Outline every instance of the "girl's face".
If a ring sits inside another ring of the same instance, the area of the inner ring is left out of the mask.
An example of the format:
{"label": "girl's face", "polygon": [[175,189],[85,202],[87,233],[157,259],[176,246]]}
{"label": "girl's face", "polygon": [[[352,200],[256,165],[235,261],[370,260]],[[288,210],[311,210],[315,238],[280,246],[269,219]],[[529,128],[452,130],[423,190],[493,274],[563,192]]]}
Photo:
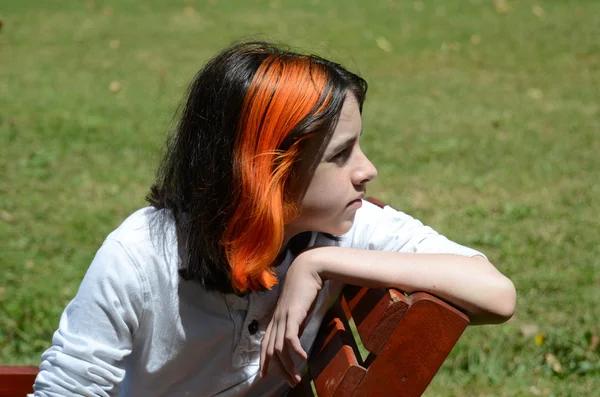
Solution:
{"label": "girl's face", "polygon": [[[356,210],[361,206],[360,199],[366,195],[366,184],[377,176],[377,170],[362,151],[358,142],[362,131],[362,121],[358,103],[354,95],[348,93],[342,108],[338,123],[329,142],[326,147],[311,179],[300,205],[300,216],[286,226],[286,237],[291,237],[296,234],[305,231],[314,231],[323,232],[335,235],[340,235],[349,231],[353,223]],[[321,141],[317,139],[311,139],[298,166],[299,184],[304,187],[306,182],[301,180],[314,161],[319,152]]]}

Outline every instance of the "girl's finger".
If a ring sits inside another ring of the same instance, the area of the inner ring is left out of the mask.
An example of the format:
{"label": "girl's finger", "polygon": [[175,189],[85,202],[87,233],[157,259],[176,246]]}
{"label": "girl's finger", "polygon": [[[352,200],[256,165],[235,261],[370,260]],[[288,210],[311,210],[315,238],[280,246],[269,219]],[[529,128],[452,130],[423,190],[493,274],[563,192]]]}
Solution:
{"label": "girl's finger", "polygon": [[[283,323],[283,326],[278,327],[278,332],[276,346],[276,351],[279,356],[281,362],[288,373],[296,382],[300,381],[300,376],[297,370],[296,365],[292,357],[290,349],[286,336],[289,331],[287,327],[287,321]],[[285,317],[289,318],[289,314]]]}
{"label": "girl's finger", "polygon": [[301,345],[299,337],[300,330],[300,326],[297,319],[293,318],[292,316],[288,316],[285,339],[287,344],[294,350],[294,352],[304,360],[308,359],[307,358],[307,354]]}
{"label": "girl's finger", "polygon": [[[269,334],[269,340],[268,340],[266,352],[265,357],[266,365],[269,365],[270,361],[273,357],[275,354],[275,344],[277,329],[277,324],[274,322],[271,323],[271,328]],[[265,367],[264,375],[265,374],[266,375],[266,371],[267,367]]]}
{"label": "girl's finger", "polygon": [[265,377],[268,370],[269,361],[267,355],[267,349],[270,338],[270,334],[272,326],[272,320],[268,326],[261,342],[260,361],[260,367],[259,365],[260,373],[259,371],[261,377]]}
{"label": "girl's finger", "polygon": [[[284,352],[287,350],[285,343],[286,322],[284,317],[277,325],[277,333],[273,336],[275,336],[275,353],[278,357],[286,372],[292,378],[294,375],[290,366],[291,357],[287,358]],[[292,362],[293,365],[293,359]]]}

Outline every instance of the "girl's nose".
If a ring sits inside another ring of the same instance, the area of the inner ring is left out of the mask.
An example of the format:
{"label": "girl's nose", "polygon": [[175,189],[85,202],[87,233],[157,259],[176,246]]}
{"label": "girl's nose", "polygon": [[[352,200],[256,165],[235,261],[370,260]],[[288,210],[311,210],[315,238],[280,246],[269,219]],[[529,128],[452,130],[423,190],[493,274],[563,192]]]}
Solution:
{"label": "girl's nose", "polygon": [[353,182],[357,185],[365,184],[373,180],[377,177],[377,169],[369,159],[363,153],[363,160],[361,164],[356,169]]}

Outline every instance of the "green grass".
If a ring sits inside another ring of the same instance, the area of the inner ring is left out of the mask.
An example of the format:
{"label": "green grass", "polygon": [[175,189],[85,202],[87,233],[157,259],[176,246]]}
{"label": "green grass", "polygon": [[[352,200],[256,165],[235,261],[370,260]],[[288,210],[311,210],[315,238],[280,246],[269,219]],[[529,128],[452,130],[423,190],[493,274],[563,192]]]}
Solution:
{"label": "green grass", "polygon": [[[586,396],[595,393],[600,383],[600,352],[595,341],[600,331],[600,265],[598,243],[600,192],[600,2],[589,0],[505,0],[512,10],[501,14],[491,0],[385,1],[157,1],[6,1],[0,7],[0,218],[0,363],[5,364],[37,364],[55,329],[61,312],[75,292],[99,244],[127,215],[144,204],[144,196],[152,180],[158,152],[173,113],[188,81],[208,57],[233,40],[253,35],[280,41],[335,59],[364,75],[371,85],[364,113],[364,148],[380,171],[368,192],[417,217],[453,239],[481,250],[515,283],[519,295],[516,316],[504,326],[469,327],[427,391],[426,396]],[[115,80],[121,85],[117,93],[107,89]],[[537,334],[546,335],[541,347],[534,343]]]}

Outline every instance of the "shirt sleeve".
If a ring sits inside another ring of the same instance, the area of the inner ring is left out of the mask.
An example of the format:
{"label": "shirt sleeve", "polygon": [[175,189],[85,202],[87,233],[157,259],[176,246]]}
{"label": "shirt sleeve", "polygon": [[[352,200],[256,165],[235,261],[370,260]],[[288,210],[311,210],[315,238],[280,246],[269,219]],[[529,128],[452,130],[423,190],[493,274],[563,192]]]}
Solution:
{"label": "shirt sleeve", "polygon": [[413,253],[425,253],[454,254],[466,256],[474,256],[479,255],[486,257],[481,252],[454,242],[450,240],[411,216],[387,206],[381,208],[363,199],[363,207],[357,211],[352,229],[343,238],[346,243],[355,248],[374,250]]}
{"label": "shirt sleeve", "polygon": [[121,244],[115,240],[107,239],[96,255],[82,282],[77,294],[65,309],[61,317],[58,330],[54,333],[51,347],[43,354],[39,372],[34,385],[34,397],[74,395],[91,396],[117,396],[119,383],[124,379],[125,373],[123,359],[132,352],[132,337],[140,326],[144,310],[144,284],[139,269]]}

